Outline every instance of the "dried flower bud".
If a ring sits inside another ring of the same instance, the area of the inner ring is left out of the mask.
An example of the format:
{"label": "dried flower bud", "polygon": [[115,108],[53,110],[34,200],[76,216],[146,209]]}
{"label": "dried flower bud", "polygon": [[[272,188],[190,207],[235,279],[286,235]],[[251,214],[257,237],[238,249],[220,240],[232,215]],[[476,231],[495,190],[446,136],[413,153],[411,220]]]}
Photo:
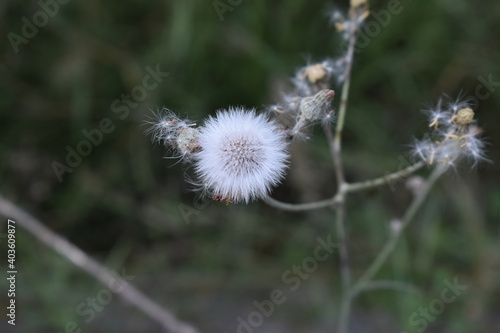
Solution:
{"label": "dried flower bud", "polygon": [[199,142],[198,144],[199,130],[196,128],[188,127],[184,127],[179,130],[179,134],[176,141],[177,146],[183,155],[185,154],[190,156],[194,153],[200,150]]}
{"label": "dried flower bud", "polygon": [[460,110],[459,110],[456,115],[454,120],[457,124],[462,125],[468,125],[474,122],[474,113],[472,109],[470,108],[464,108]]}
{"label": "dried flower bud", "polygon": [[290,138],[294,137],[308,126],[318,121],[326,122],[331,121],[333,112],[330,107],[332,101],[335,95],[334,91],[329,89],[325,89],[312,96],[306,97],[301,99],[299,106],[295,124],[289,134]]}
{"label": "dried flower bud", "polygon": [[323,65],[324,64],[317,64],[306,67],[304,74],[304,75],[310,83],[315,84],[319,81],[322,81],[326,79],[328,75],[328,73],[326,69]]}
{"label": "dried flower bud", "polygon": [[298,116],[308,121],[312,121],[320,119],[324,113],[329,111],[331,102],[332,102],[335,95],[335,93],[333,90],[325,89],[319,92],[313,96],[303,98],[300,103],[299,110],[300,114]]}
{"label": "dried flower bud", "polygon": [[169,110],[165,108],[153,113],[154,117],[152,121],[147,121],[146,123],[151,125],[147,131],[150,135],[151,133],[152,141],[164,144],[169,150],[173,152],[174,157],[182,158],[187,162],[199,148],[198,147],[198,136],[199,132],[194,123],[188,120],[182,120]]}
{"label": "dried flower bud", "polygon": [[366,0],[351,0],[350,2],[351,8],[355,8],[363,6],[368,6],[368,1]]}
{"label": "dried flower bud", "polygon": [[474,125],[474,112],[470,107],[470,101],[466,99],[461,95],[455,100],[444,104],[441,98],[436,106],[425,111],[429,117],[430,126],[433,130],[427,138],[423,140],[415,142],[413,153],[424,161],[430,165],[437,164],[441,164],[449,166],[455,166],[457,161],[463,157],[467,157],[472,161],[474,167],[479,161],[487,160],[484,151],[485,143],[479,136],[481,131],[478,127]]}

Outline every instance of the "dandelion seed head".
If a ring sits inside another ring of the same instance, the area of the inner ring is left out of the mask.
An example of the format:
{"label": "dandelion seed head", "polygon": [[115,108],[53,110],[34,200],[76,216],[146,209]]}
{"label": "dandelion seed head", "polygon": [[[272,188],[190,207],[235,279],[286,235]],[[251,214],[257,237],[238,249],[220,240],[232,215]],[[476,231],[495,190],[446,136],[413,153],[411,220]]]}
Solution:
{"label": "dandelion seed head", "polygon": [[272,187],[278,184],[283,177],[286,169],[288,156],[284,133],[277,124],[262,115],[257,115],[254,110],[246,110],[242,108],[231,108],[217,112],[216,118],[210,117],[200,129],[199,139],[200,151],[195,154],[195,170],[200,180],[201,185],[219,201],[247,202],[267,195]]}
{"label": "dandelion seed head", "polygon": [[441,98],[436,105],[423,111],[429,116],[429,126],[432,130],[429,136],[423,140],[414,142],[413,147],[413,155],[420,158],[428,164],[431,165],[438,163],[446,166],[455,167],[458,161],[465,157],[469,159],[474,167],[481,161],[486,161],[485,145],[484,141],[480,137],[481,129],[475,125],[474,112],[470,107],[469,101],[465,98],[462,92],[457,99],[452,100],[448,97],[448,103]]}

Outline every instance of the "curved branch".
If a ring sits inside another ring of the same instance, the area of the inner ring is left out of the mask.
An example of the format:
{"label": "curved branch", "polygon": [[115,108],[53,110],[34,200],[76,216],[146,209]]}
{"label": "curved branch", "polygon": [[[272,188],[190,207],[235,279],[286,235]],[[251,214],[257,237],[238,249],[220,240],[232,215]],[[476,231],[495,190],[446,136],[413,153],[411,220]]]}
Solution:
{"label": "curved branch", "polygon": [[361,182],[352,183],[350,184],[346,184],[346,192],[356,192],[362,190],[368,189],[388,184],[395,181],[408,176],[421,168],[427,164],[421,161],[402,170],[374,179]]}
{"label": "curved branch", "polygon": [[329,207],[335,206],[339,201],[339,196],[337,195],[332,198],[320,201],[309,203],[296,204],[283,202],[279,201],[268,196],[269,197],[262,198],[264,202],[273,207],[287,211],[303,211],[312,210]]}
{"label": "curved branch", "polygon": [[[411,174],[420,169],[427,164],[423,162],[419,162],[404,169],[385,176],[370,180],[353,183],[345,183],[342,189],[344,193],[350,193],[385,185]],[[276,208],[288,211],[304,211],[324,208],[329,207],[336,207],[337,204],[341,203],[341,197],[338,193],[334,197],[320,201],[308,203],[297,204],[282,202],[268,196],[262,200],[269,205]]]}
{"label": "curved branch", "polygon": [[401,226],[397,233],[393,233],[391,237],[379,253],[373,262],[365,272],[358,280],[353,287],[354,292],[364,289],[366,285],[377,273],[386,261],[395,248],[401,236],[403,231],[409,224],[416,214],[419,209],[422,205],[431,189],[439,178],[446,170],[446,166],[441,166],[434,169],[434,170],[429,177],[424,187],[413,200],[402,219]]}
{"label": "curved branch", "polygon": [[9,201],[0,196],[0,215],[13,220],[38,239],[43,243],[54,250],[84,271],[95,278],[108,287],[112,284],[117,284],[117,282],[124,287],[118,294],[148,316],[162,325],[163,328],[170,332],[181,333],[195,333],[198,331],[186,323],[180,321],[169,311],[163,308],[145,295],[128,282],[115,274],[68,241],[46,227],[38,220]]}

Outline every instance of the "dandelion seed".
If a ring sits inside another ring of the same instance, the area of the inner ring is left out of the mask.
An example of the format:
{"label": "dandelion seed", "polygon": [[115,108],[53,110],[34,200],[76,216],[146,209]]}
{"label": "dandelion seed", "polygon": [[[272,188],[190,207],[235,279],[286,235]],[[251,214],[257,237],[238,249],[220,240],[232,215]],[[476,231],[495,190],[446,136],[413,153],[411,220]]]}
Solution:
{"label": "dandelion seed", "polygon": [[429,123],[429,127],[433,127],[437,130],[441,125],[445,125],[450,121],[448,120],[452,117],[452,113],[447,110],[443,109],[442,105],[443,103],[442,99],[440,99],[435,107],[432,107],[422,111],[428,115]]}
{"label": "dandelion seed", "polygon": [[463,109],[467,108],[471,108],[471,102],[470,98],[467,98],[465,92],[461,91],[458,95],[454,100],[452,98],[448,97],[448,106],[449,110],[455,114],[460,110]]}

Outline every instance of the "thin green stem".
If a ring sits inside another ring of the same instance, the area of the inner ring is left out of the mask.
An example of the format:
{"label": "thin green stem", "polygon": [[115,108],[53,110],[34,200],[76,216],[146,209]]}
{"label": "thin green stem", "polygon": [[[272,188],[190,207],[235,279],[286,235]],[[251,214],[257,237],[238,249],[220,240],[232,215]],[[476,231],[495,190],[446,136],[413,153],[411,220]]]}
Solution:
{"label": "thin green stem", "polygon": [[[355,183],[344,183],[344,189],[345,193],[352,193],[389,184],[407,176],[417,171],[427,164],[423,162],[417,162],[417,163],[399,171],[374,179]],[[269,205],[276,208],[287,211],[302,211],[313,210],[330,207],[336,208],[341,201],[339,192],[334,197],[316,202],[298,204],[282,202],[270,197],[263,198],[263,201]]]}
{"label": "thin green stem", "polygon": [[401,222],[401,226],[398,232],[393,233],[392,236],[363,275],[358,279],[353,288],[353,292],[355,293],[365,288],[366,284],[376,275],[395,248],[404,230],[412,220],[424,202],[428,194],[433,186],[446,169],[444,166],[438,166],[431,174],[425,184],[425,185],[414,199],[405,214]]}
{"label": "thin green stem", "polygon": [[[338,328],[338,333],[343,333],[347,332],[351,306],[351,273],[348,248],[348,236],[346,224],[346,201],[345,180],[341,152],[341,135],[346,112],[350,81],[349,74],[345,80],[342,92],[341,102],[336,132],[332,143],[331,138],[331,131],[329,128],[326,132],[332,153],[337,182],[338,201],[336,207],[336,226],[339,243],[339,250],[340,270],[342,285],[342,294],[339,317]],[[351,62],[349,62],[346,72],[350,73]]]}
{"label": "thin green stem", "polygon": [[338,202],[338,196],[335,196],[332,198],[320,201],[309,203],[297,204],[281,202],[270,197],[267,197],[262,200],[270,206],[283,210],[290,211],[302,211],[313,210],[322,208],[335,206]]}
{"label": "thin green stem", "polygon": [[343,85],[342,90],[341,97],[338,114],[337,119],[335,135],[335,141],[340,142],[343,133],[343,129],[345,122],[346,113],[348,102],[348,98],[350,90],[350,84],[351,80],[350,76],[352,63],[352,54],[351,56],[351,60],[348,62],[346,70],[346,78]]}
{"label": "thin green stem", "polygon": [[346,227],[346,223],[345,196],[344,198],[345,193],[341,190],[341,194],[343,199],[337,209],[337,217],[336,224],[339,242],[339,249],[340,269],[342,285],[342,296],[340,308],[338,327],[338,332],[347,332],[350,313],[352,297],[351,296],[351,274],[348,249],[348,237]]}
{"label": "thin green stem", "polygon": [[349,35],[349,44],[346,57],[347,63],[344,75],[345,79],[343,84],[335,134],[332,142],[332,136],[331,129],[328,127],[326,131],[335,169],[337,184],[337,192],[339,196],[339,201],[336,207],[336,227],[340,244],[339,249],[341,281],[342,281],[342,297],[340,307],[338,326],[338,333],[347,333],[352,300],[351,293],[351,273],[348,248],[348,237],[346,215],[346,202],[345,177],[342,160],[342,134],[344,126],[348,102],[350,87],[352,66],[356,41],[357,19],[356,8],[351,8],[349,13],[351,24]]}
{"label": "thin green stem", "polygon": [[390,174],[374,179],[350,184],[346,184],[346,191],[350,193],[368,189],[392,183],[400,179],[408,176],[412,174],[426,165],[426,162],[420,161],[406,168]]}

